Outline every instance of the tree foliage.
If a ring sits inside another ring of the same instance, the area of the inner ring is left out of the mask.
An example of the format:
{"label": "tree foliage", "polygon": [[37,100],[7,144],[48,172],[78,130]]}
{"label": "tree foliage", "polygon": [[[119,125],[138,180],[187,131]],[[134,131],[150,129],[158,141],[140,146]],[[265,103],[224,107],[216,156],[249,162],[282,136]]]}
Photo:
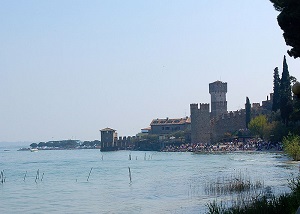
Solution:
{"label": "tree foliage", "polygon": [[251,132],[251,133],[260,137],[263,138],[265,131],[266,128],[268,124],[267,117],[264,115],[260,115],[252,119],[251,120],[249,124],[249,129]]}
{"label": "tree foliage", "polygon": [[295,58],[296,58],[300,57],[300,1],[298,0],[270,0],[273,4],[274,8],[281,13],[277,16],[277,20],[280,27],[283,31],[283,36],[287,45],[293,47],[289,50],[286,52],[291,56]]}
{"label": "tree foliage", "polygon": [[280,80],[278,68],[277,66],[274,70],[273,81],[273,96],[272,111],[276,112],[276,111],[280,109]]}
{"label": "tree foliage", "polygon": [[290,131],[293,133],[299,134],[300,132],[300,98],[298,97],[294,97],[293,102],[293,110],[290,116]]}
{"label": "tree foliage", "polygon": [[273,142],[282,142],[283,137],[287,135],[288,131],[288,128],[280,121],[273,121],[269,123],[268,123],[264,130],[264,139],[267,139]]}
{"label": "tree foliage", "polygon": [[37,148],[38,146],[38,144],[36,143],[31,143],[30,146],[32,148]]}
{"label": "tree foliage", "polygon": [[41,142],[35,145],[34,143],[34,145],[35,147],[32,146],[32,144],[29,146],[33,148],[38,147],[38,148],[42,148],[46,147],[48,149],[66,149],[85,148],[94,148],[98,146],[100,146],[101,142],[98,140],[90,141],[86,141],[82,142],[78,140],[62,140],[58,141],[55,141]]}
{"label": "tree foliage", "polygon": [[284,55],[283,66],[283,70],[281,79],[280,84],[280,110],[282,119],[285,125],[286,124],[287,125],[289,120],[290,114],[291,114],[293,110],[292,99],[291,85],[291,81],[288,69],[288,66],[286,62],[286,58]]}
{"label": "tree foliage", "polygon": [[296,161],[300,160],[300,136],[298,135],[294,135],[290,134],[283,138],[283,139],[284,150],[289,156],[293,158],[293,160],[297,160]]}
{"label": "tree foliage", "polygon": [[293,112],[291,114],[290,118],[292,122],[297,123],[299,120],[300,122],[300,99],[298,98],[297,98],[293,100]]}

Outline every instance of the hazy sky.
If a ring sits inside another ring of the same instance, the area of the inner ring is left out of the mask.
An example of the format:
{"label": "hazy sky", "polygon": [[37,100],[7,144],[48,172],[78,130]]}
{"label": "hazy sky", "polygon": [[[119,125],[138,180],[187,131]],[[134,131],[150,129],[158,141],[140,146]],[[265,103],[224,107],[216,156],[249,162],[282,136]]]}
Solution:
{"label": "hazy sky", "polygon": [[[153,118],[178,118],[190,115],[189,107],[190,103],[209,103],[208,83],[219,80],[228,82],[228,110],[243,109],[247,95],[252,102],[261,102],[272,92],[273,70],[278,66],[281,74],[283,57],[289,47],[286,46],[276,19],[278,14],[268,0],[237,1],[205,0],[85,0],[78,1],[74,0],[0,0],[0,7],[0,130],[0,141],[42,141],[68,139],[93,140],[100,139],[99,129],[110,127],[116,129],[119,135],[135,135],[142,128],[148,127]],[[287,56],[290,74],[299,79],[300,61]]]}

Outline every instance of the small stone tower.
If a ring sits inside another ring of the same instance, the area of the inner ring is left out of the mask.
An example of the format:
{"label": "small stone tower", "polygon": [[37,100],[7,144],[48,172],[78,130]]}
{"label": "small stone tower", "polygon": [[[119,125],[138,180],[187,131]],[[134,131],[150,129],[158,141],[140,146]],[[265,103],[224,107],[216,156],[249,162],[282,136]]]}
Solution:
{"label": "small stone tower", "polygon": [[210,137],[211,133],[210,128],[210,121],[209,104],[205,103],[200,103],[200,109],[198,104],[190,104],[191,122],[191,141],[193,144],[196,143],[209,143],[210,141]]}
{"label": "small stone tower", "polygon": [[101,135],[101,151],[110,151],[115,149],[116,130],[109,128],[105,128],[101,130],[100,129]]}
{"label": "small stone tower", "polygon": [[209,92],[211,95],[211,118],[214,118],[225,113],[227,113],[227,103],[226,98],[227,88],[227,84],[226,82],[216,81],[214,82],[209,84]]}

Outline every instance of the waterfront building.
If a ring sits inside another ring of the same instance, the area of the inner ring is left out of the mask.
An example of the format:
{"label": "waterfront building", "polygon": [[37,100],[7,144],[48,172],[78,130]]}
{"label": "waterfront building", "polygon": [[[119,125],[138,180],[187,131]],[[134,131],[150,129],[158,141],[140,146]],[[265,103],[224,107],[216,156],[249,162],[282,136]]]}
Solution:
{"label": "waterfront building", "polygon": [[136,137],[140,138],[144,136],[147,136],[151,131],[151,127],[146,127],[148,128],[142,128],[140,133],[136,134]]}
{"label": "waterfront building", "polygon": [[103,151],[116,150],[117,146],[116,144],[117,134],[116,130],[107,127],[107,128],[102,129],[100,130],[101,136],[101,151]]}
{"label": "waterfront building", "polygon": [[190,128],[190,124],[191,122],[189,117],[179,118],[173,119],[166,117],[168,118],[162,119],[153,119],[151,123],[150,122],[151,129],[149,130],[149,134],[158,135],[164,136],[172,133],[180,131],[184,131]]}

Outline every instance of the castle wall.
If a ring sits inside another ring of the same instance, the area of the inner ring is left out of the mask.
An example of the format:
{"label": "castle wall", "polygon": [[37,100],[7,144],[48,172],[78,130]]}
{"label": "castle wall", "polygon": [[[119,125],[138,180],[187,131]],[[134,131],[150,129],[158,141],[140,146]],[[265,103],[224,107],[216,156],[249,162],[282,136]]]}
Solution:
{"label": "castle wall", "polygon": [[224,133],[229,132],[227,133],[231,133],[237,130],[242,129],[246,129],[246,112],[244,109],[242,110],[228,113],[218,117],[211,120],[211,133],[212,131],[211,140],[213,142],[217,142],[224,137]]}
{"label": "castle wall", "polygon": [[199,104],[192,104],[190,105],[191,119],[191,141],[193,144],[196,143],[209,143],[210,141],[210,121],[209,104],[201,104],[200,102],[200,109],[198,105]]}

